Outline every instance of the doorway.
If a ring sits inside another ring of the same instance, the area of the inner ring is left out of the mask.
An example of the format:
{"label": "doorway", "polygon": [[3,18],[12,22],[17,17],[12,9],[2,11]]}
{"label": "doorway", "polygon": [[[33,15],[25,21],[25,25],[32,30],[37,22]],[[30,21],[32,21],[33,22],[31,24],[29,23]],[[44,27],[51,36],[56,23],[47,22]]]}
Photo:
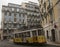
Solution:
{"label": "doorway", "polygon": [[52,37],[52,41],[55,41],[55,29],[52,29],[51,31]]}
{"label": "doorway", "polygon": [[47,29],[47,39],[49,39],[49,34]]}

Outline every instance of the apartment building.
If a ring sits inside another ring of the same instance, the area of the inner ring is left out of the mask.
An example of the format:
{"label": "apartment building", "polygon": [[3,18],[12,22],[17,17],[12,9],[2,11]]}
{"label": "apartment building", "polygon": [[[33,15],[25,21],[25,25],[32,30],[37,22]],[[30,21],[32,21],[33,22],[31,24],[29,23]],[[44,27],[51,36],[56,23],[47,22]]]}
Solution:
{"label": "apartment building", "polygon": [[20,27],[24,26],[26,21],[25,22],[26,18],[25,19],[26,15],[26,14],[24,9],[19,5],[9,3],[8,6],[3,5],[2,8],[2,19],[3,21],[2,22],[3,34],[4,39],[6,39],[7,36],[9,36],[8,39],[12,33],[16,30],[17,32],[17,29],[20,29]]}
{"label": "apartment building", "polygon": [[56,29],[55,35],[56,33],[55,37],[55,41],[58,43],[60,43],[60,0],[54,0],[56,1],[52,0],[53,5],[54,13],[55,22],[54,23],[56,26],[55,31]]}
{"label": "apartment building", "polygon": [[10,3],[9,2],[8,6],[4,5],[2,7],[2,22],[3,34],[3,38],[6,39],[7,39],[13,36],[12,33],[23,30],[30,29],[37,28],[41,27],[40,23],[40,19],[39,6],[37,5],[38,4],[30,1],[27,3],[22,3],[21,5]]}
{"label": "apartment building", "polygon": [[[59,38],[60,34],[59,36],[60,33],[60,29],[59,31],[60,27],[59,23],[60,24],[59,22],[60,16],[59,17],[60,12],[59,14],[60,10],[60,6],[59,8],[60,2],[59,0],[38,0],[39,2],[40,11],[41,15],[41,19],[42,23],[41,21],[43,27],[44,27],[46,39],[52,41],[56,42],[60,42],[60,36]],[[59,26],[59,27],[58,28],[58,26]]]}
{"label": "apartment building", "polygon": [[[40,19],[39,6],[38,7],[37,3],[34,3],[29,1],[29,3],[22,3],[22,7],[26,9],[27,13],[27,25],[29,26],[40,26]],[[35,28],[36,27],[34,27],[34,28]]]}

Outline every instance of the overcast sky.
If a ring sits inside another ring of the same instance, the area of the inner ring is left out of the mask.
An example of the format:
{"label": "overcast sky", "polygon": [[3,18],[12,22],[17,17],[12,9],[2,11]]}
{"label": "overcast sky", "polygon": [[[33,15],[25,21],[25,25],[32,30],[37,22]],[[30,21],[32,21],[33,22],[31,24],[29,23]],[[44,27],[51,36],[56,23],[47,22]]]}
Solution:
{"label": "overcast sky", "polygon": [[31,1],[37,3],[38,3],[38,0],[0,0],[0,26],[1,28],[1,24],[2,14],[1,13],[2,5],[7,5],[9,3],[21,4],[22,2],[26,2]]}

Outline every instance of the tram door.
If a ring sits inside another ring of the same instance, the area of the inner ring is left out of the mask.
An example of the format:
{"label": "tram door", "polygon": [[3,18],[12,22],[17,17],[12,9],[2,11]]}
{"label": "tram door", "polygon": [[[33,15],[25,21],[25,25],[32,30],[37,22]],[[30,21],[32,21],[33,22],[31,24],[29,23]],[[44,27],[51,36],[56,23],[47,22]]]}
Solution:
{"label": "tram door", "polygon": [[52,41],[55,41],[55,29],[53,29],[51,30],[52,36]]}
{"label": "tram door", "polygon": [[36,31],[32,31],[33,42],[37,42],[37,35]]}

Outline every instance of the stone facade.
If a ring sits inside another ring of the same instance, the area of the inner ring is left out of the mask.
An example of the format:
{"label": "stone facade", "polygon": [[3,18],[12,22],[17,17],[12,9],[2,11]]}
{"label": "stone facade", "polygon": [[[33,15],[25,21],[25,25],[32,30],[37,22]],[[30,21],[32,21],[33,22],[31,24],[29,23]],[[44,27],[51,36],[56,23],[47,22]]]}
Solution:
{"label": "stone facade", "polygon": [[60,12],[59,14],[60,10],[60,5],[59,7],[60,3],[60,0],[38,0],[39,2],[39,6],[41,11],[40,11],[42,19],[41,17],[41,19],[42,23],[41,21],[43,27],[44,27],[46,39],[50,41],[57,42],[59,42],[60,44],[60,36],[59,38],[60,30],[60,21],[59,23],[60,19]]}

